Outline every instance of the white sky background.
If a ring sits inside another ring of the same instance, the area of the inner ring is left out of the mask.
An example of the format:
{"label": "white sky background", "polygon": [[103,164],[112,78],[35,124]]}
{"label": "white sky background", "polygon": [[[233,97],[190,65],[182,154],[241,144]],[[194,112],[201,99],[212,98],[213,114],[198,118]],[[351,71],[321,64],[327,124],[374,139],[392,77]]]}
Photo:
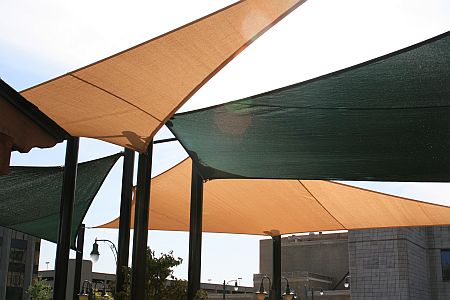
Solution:
{"label": "white sky background", "polygon": [[[405,47],[449,30],[450,26],[450,1],[446,0],[380,0],[376,1],[356,0],[309,0],[257,40],[198,91],[181,110],[190,110],[242,98],[319,76]],[[0,77],[15,88],[20,90],[83,66],[145,41],[221,8],[234,1],[203,0],[189,1],[100,1],[0,0]],[[259,242],[260,237],[218,234],[203,234],[202,281],[218,282],[243,277],[242,284],[252,285],[252,274],[258,272]],[[102,187],[85,219],[87,226],[98,225],[119,216],[121,167],[121,159]],[[361,183],[357,185],[412,198],[450,205],[450,184],[380,183]],[[158,253],[174,250],[175,255],[183,257],[185,261],[176,271],[177,276],[187,279],[188,234],[176,232],[149,232],[149,245]],[[12,165],[63,165],[65,145],[61,144],[50,150],[34,150],[27,154],[13,154]],[[174,165],[187,155],[180,147],[172,144],[155,146],[153,174],[157,174]],[[121,151],[121,148],[102,142],[82,138],[80,149],[80,162]],[[85,239],[85,257],[87,260],[95,237],[117,241],[117,230],[89,229]],[[103,243],[100,247],[101,258],[94,267],[94,271],[115,273],[114,257]],[[42,242],[40,269],[45,269],[47,260],[51,269],[54,265],[55,244]],[[168,136],[164,131],[159,137]]]}

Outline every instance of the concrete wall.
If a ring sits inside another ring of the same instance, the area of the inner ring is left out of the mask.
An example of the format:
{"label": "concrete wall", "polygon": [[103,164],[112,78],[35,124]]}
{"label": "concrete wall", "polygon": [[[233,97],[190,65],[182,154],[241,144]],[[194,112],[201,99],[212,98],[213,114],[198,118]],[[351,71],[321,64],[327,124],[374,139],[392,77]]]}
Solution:
{"label": "concrete wall", "polygon": [[430,285],[430,291],[431,299],[442,300],[446,299],[450,299],[450,281],[443,281],[442,277],[441,258],[441,249],[450,249],[450,226],[440,226],[438,227],[430,227],[426,229],[428,236],[427,245],[428,247],[427,252],[428,256],[429,274],[428,274]]}
{"label": "concrete wall", "polygon": [[[340,233],[336,234],[323,234],[294,236],[282,238],[282,272],[291,272],[306,271],[331,277],[333,283],[337,283],[340,279],[346,275],[349,269],[348,242],[348,237],[347,233]],[[272,270],[272,239],[265,239],[260,241],[260,274],[268,274],[271,278]]]}
{"label": "concrete wall", "polygon": [[425,228],[388,228],[386,229],[360,230],[349,232],[350,275],[351,279],[351,298],[359,300],[373,299],[420,300],[430,299],[430,288],[428,278],[428,264],[426,244],[427,238]]}

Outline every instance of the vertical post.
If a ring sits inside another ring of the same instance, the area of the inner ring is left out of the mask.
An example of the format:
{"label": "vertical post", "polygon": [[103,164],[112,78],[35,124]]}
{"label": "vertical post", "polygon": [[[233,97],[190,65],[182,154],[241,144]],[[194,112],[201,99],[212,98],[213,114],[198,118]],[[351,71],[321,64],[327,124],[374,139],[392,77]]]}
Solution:
{"label": "vertical post", "polygon": [[145,282],[145,275],[147,251],[148,226],[149,218],[150,196],[152,158],[153,142],[151,142],[146,152],[139,154],[137,184],[135,210],[135,217],[133,243],[132,271],[131,292],[131,299],[146,299]]}
{"label": "vertical post", "polygon": [[223,295],[222,299],[225,299],[226,287],[226,282],[224,279],[223,284]]}
{"label": "vertical post", "polygon": [[73,209],[75,193],[77,170],[78,151],[79,147],[79,138],[75,137],[69,137],[67,140],[66,153],[63,180],[62,194],[60,208],[60,215],[58,239],[55,263],[55,275],[53,299],[58,300],[65,299],[66,293],[68,266],[69,254],[71,238],[71,229]]}
{"label": "vertical post", "polygon": [[119,225],[118,250],[116,272],[116,294],[124,291],[125,275],[123,271],[125,267],[128,267],[129,253],[130,231],[131,208],[132,200],[133,175],[134,169],[134,164],[135,152],[129,149],[125,148],[124,155],[122,179],[121,204],[120,210]]}
{"label": "vertical post", "polygon": [[281,298],[281,237],[282,236],[278,235],[276,236],[272,236],[273,244],[273,284],[274,296],[276,300],[280,300]]}
{"label": "vertical post", "polygon": [[81,279],[82,266],[83,258],[84,236],[85,234],[85,224],[81,224],[80,229],[79,227],[77,238],[76,253],[76,257],[75,272],[74,276],[73,295],[73,300],[78,300],[79,298]]}
{"label": "vertical post", "polygon": [[202,222],[203,200],[203,179],[199,174],[197,169],[193,164],[192,168],[191,191],[190,223],[189,248],[188,282],[188,299],[194,299],[195,295],[200,288],[201,262],[202,232]]}

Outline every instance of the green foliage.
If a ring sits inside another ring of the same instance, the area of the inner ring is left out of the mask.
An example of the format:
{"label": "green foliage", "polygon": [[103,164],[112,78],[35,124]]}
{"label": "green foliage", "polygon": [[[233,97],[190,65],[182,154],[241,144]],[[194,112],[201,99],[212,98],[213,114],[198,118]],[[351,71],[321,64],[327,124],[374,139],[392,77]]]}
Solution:
{"label": "green foliage", "polygon": [[53,288],[48,284],[46,280],[45,280],[40,277],[36,277],[38,278],[34,279],[32,284],[28,287],[27,292],[32,300],[51,300],[52,298],[53,292]]}
{"label": "green foliage", "polygon": [[[150,248],[147,248],[146,279],[146,294],[148,300],[187,300],[187,281],[178,279],[173,274],[173,268],[180,265],[183,259],[174,257],[172,251],[166,254],[162,254],[158,258]],[[114,300],[130,300],[131,268],[124,268],[123,271],[125,276],[124,292],[114,295]],[[207,295],[205,291],[200,290],[196,295],[196,299],[200,300],[207,299]],[[111,287],[111,291],[115,291],[115,283],[113,283]]]}

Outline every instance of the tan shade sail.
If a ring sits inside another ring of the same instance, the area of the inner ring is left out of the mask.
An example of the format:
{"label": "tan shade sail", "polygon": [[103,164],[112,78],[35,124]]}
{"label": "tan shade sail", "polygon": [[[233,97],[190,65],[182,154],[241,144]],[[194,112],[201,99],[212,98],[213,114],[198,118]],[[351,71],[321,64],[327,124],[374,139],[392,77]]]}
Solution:
{"label": "tan shade sail", "polygon": [[243,0],[210,15],[111,57],[26,90],[21,93],[73,136],[96,138],[143,152],[152,137],[171,115],[217,72],[254,40],[294,9],[306,0]]}
{"label": "tan shade sail", "polygon": [[[333,230],[413,226],[450,225],[450,208],[446,207],[366,190],[328,181],[255,179],[224,179],[205,182],[204,187],[203,232],[250,234],[258,235],[271,234],[283,234]],[[173,168],[158,176],[152,180],[149,229],[158,230],[189,231],[191,169],[191,160],[187,159]],[[116,219],[98,227],[102,228],[118,228],[120,219]],[[131,224],[135,224],[133,214]]]}

